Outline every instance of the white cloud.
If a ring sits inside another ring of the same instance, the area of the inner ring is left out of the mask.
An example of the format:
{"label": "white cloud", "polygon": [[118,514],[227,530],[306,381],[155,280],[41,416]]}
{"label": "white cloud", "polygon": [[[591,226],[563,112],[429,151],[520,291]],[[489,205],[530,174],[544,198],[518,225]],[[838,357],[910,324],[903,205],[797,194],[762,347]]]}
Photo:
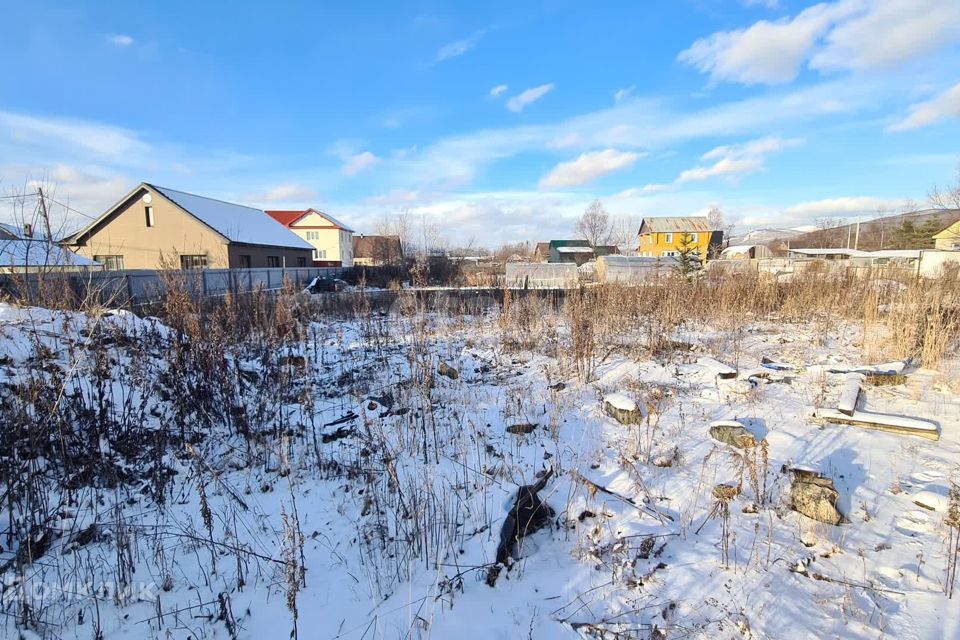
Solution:
{"label": "white cloud", "polygon": [[781,84],[794,79],[817,41],[837,18],[852,10],[848,2],[814,5],[791,19],[787,18],[772,22],[763,19],[744,29],[716,33],[698,40],[679,54],[678,59],[710,75],[714,81],[733,81],[745,84]]}
{"label": "white cloud", "polygon": [[960,118],[960,82],[931,100],[911,105],[909,115],[903,120],[888,128],[892,131],[903,131],[917,128],[933,124],[947,118]]}
{"label": "white cloud", "polygon": [[439,62],[463,55],[473,49],[480,41],[486,33],[486,29],[482,29],[475,32],[470,36],[466,38],[446,44],[438,50],[436,57],[435,62]]}
{"label": "white cloud", "polygon": [[369,151],[365,151],[347,157],[345,163],[342,168],[342,173],[348,176],[352,176],[372,167],[380,161],[379,157]]}
{"label": "white cloud", "polygon": [[364,202],[377,205],[403,205],[420,201],[424,198],[423,194],[418,190],[404,189],[394,189],[387,193],[367,198]]}
{"label": "white cloud", "polygon": [[618,89],[614,94],[614,101],[618,103],[625,99],[631,95],[635,89],[635,85],[632,86]]}
{"label": "white cloud", "polygon": [[955,0],[870,0],[863,11],[840,23],[827,34],[825,45],[811,58],[810,67],[817,69],[873,69],[887,67],[934,52],[942,46],[960,40],[960,3]]}
{"label": "white cloud", "polygon": [[624,169],[633,165],[641,155],[637,153],[620,151],[613,149],[607,149],[602,151],[588,152],[582,154],[573,161],[560,163],[546,176],[540,181],[539,186],[543,188],[568,187],[586,184],[612,172]]}
{"label": "white cloud", "polygon": [[938,0],[837,0],[812,6],[794,16],[774,21],[761,20],[743,29],[719,32],[698,40],[679,54],[678,59],[709,75],[713,81],[728,81],[746,84],[784,84],[796,78],[805,63],[817,70],[853,69],[875,69],[889,66],[929,54],[960,37],[960,2]]}
{"label": "white cloud", "polygon": [[9,137],[19,143],[34,146],[50,146],[60,150],[64,147],[76,147],[83,151],[97,155],[110,157],[147,154],[151,149],[136,133],[120,127],[70,119],[24,115],[0,111],[0,133],[7,133]]}
{"label": "white cloud", "polygon": [[565,149],[584,146],[585,140],[581,134],[577,133],[566,133],[568,134],[563,134],[548,142],[548,147],[555,149]]}
{"label": "white cloud", "polygon": [[133,37],[123,34],[116,34],[107,36],[108,42],[116,46],[125,47],[133,45],[135,41]]}
{"label": "white cloud", "polygon": [[489,95],[493,97],[498,97],[502,94],[507,91],[509,87],[507,84],[500,84],[490,89]]}
{"label": "white cloud", "polygon": [[702,160],[715,160],[713,164],[707,166],[695,167],[681,172],[675,182],[679,184],[695,181],[705,180],[712,177],[724,176],[728,177],[753,173],[763,170],[766,155],[802,144],[804,140],[798,139],[784,139],[777,137],[767,137],[740,144],[719,146],[700,156]]}
{"label": "white cloud", "polygon": [[302,184],[290,183],[275,186],[263,192],[250,194],[243,197],[243,200],[249,202],[264,203],[301,202],[314,199],[317,195],[316,191]]}
{"label": "white cloud", "polygon": [[665,192],[674,188],[673,184],[660,184],[655,183],[645,185],[639,188],[631,188],[618,192],[611,197],[618,200],[629,199]]}
{"label": "white cloud", "polygon": [[792,219],[803,222],[807,222],[826,217],[846,217],[860,215],[874,215],[878,209],[895,210],[905,205],[908,200],[893,200],[874,197],[861,196],[857,197],[841,197],[802,202],[786,208],[784,212]]}
{"label": "white cloud", "polygon": [[549,83],[526,89],[519,94],[510,98],[507,102],[507,109],[513,112],[520,112],[527,106],[537,101],[554,89],[554,83]]}
{"label": "white cloud", "polygon": [[[57,202],[52,202],[49,210],[51,229],[56,238],[64,237],[85,225],[104,211],[111,198],[118,197],[130,189],[136,183],[124,176],[98,167],[80,167],[70,164],[57,164],[52,167],[21,165],[0,165],[0,176],[16,176],[23,179],[15,192],[34,193],[38,187],[42,187],[47,196]],[[24,210],[17,207],[13,199],[0,199],[0,220],[19,224],[24,222]],[[27,211],[32,213],[35,200],[29,199]],[[4,181],[8,188],[11,183]]]}

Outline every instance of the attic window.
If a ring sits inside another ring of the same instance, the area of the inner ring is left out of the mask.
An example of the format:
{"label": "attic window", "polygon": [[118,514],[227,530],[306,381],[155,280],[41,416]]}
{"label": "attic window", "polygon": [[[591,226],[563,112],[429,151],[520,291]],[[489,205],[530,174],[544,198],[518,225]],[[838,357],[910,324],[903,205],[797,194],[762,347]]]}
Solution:
{"label": "attic window", "polygon": [[145,206],[145,219],[147,227],[154,227],[154,219],[153,210],[152,206]]}

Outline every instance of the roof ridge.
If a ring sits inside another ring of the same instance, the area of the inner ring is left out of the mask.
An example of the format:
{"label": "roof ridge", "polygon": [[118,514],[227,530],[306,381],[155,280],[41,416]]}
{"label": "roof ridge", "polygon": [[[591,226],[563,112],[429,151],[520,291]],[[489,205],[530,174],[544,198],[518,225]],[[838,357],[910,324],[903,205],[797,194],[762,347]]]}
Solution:
{"label": "roof ridge", "polygon": [[162,192],[167,191],[212,201],[233,206],[245,208],[262,213],[266,213],[266,209],[261,209],[247,205],[241,204],[207,196],[196,194],[145,182],[144,184],[154,189]]}

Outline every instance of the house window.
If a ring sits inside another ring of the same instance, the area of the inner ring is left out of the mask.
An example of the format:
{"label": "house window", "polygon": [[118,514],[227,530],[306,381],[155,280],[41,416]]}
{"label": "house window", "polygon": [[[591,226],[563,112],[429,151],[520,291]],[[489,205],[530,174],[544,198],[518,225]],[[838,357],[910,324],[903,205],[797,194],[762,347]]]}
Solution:
{"label": "house window", "polygon": [[689,235],[691,244],[692,243],[697,243],[698,241],[698,234],[696,233],[690,233]]}
{"label": "house window", "polygon": [[327,255],[327,251],[325,250],[313,249],[313,259],[316,261],[325,260]]}
{"label": "house window", "polygon": [[271,268],[277,268],[281,266],[280,256],[267,256],[267,266]]}
{"label": "house window", "polygon": [[95,255],[93,260],[103,265],[105,270],[110,271],[115,271],[124,270],[124,259],[122,255]]}
{"label": "house window", "polygon": [[671,233],[665,233],[664,236],[664,242],[667,244],[672,244],[673,242],[673,234]]}
{"label": "house window", "polygon": [[307,265],[307,261],[305,257],[297,257],[297,267],[306,267]]}
{"label": "house window", "polygon": [[181,269],[202,269],[207,267],[207,255],[181,255],[180,258]]}
{"label": "house window", "polygon": [[247,269],[251,268],[251,255],[247,254],[241,254],[239,257],[239,264],[240,268]]}
{"label": "house window", "polygon": [[661,257],[675,257],[679,255],[679,251],[674,251],[670,250],[672,251],[665,251],[661,252]]}
{"label": "house window", "polygon": [[145,206],[145,215],[146,227],[154,227],[154,219],[153,210],[152,206]]}
{"label": "house window", "polygon": [[306,234],[306,238],[308,241],[311,240],[318,240],[319,238],[319,232],[317,231],[307,231]]}

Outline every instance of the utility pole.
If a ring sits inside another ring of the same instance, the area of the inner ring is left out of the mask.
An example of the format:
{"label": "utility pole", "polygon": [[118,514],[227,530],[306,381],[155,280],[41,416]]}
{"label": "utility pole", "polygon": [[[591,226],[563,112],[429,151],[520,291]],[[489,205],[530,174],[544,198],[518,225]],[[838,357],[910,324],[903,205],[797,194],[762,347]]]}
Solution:
{"label": "utility pole", "polygon": [[38,202],[45,227],[47,242],[52,242],[52,235],[50,225],[49,217],[44,195],[41,187],[37,187]]}
{"label": "utility pole", "polygon": [[854,245],[854,249],[858,249],[858,245],[860,232],[860,228],[861,220],[859,216],[858,218],[856,228],[856,232]]}

